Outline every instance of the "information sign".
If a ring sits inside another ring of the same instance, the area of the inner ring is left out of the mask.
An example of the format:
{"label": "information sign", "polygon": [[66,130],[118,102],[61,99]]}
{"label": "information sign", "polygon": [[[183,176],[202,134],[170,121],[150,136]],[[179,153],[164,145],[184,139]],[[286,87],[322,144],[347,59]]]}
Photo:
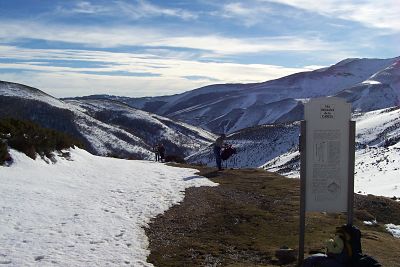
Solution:
{"label": "information sign", "polygon": [[349,142],[349,127],[351,116],[351,106],[344,99],[332,97],[313,99],[305,105],[305,120],[307,124],[306,139],[306,184],[305,211],[346,212],[348,208]]}

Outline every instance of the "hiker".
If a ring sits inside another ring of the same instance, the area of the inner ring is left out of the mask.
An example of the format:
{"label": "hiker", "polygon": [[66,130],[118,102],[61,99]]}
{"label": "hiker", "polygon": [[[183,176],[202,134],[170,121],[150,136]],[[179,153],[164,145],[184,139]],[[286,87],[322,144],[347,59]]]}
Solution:
{"label": "hiker", "polygon": [[159,150],[158,152],[159,148],[158,150],[158,145],[154,145],[153,147],[153,151],[155,154],[155,160],[157,163],[160,159]]}
{"label": "hiker", "polygon": [[161,162],[165,161],[165,150],[166,152],[164,145],[161,143],[158,144],[158,145],[159,161]]}
{"label": "hiker", "polygon": [[311,256],[304,260],[302,267],[381,267],[381,265],[372,257],[362,254],[361,243],[361,233],[358,228],[350,224],[347,224],[336,228],[335,237],[332,239],[328,240],[326,246],[327,250],[326,254],[319,253]]}
{"label": "hiker", "polygon": [[221,149],[222,149],[225,137],[225,134],[221,134],[216,140],[214,143],[213,150],[216,160],[217,169],[222,170],[221,161]]}

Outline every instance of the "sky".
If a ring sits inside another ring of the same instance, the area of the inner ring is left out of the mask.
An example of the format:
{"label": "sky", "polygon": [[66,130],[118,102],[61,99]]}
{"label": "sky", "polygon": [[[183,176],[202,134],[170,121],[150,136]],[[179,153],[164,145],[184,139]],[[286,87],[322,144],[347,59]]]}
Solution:
{"label": "sky", "polygon": [[396,0],[248,0],[244,1],[206,0],[92,0],[0,0],[0,80],[21,83],[38,88],[56,97],[80,96],[94,94],[107,94],[138,97],[176,94],[210,84],[262,82],[295,73],[332,65],[346,58],[388,58],[400,56],[400,19],[400,3]]}

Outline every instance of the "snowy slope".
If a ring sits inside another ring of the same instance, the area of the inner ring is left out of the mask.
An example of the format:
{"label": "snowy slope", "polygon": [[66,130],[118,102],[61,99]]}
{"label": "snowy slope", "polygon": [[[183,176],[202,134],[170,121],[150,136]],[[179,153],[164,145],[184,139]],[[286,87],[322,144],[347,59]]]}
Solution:
{"label": "snowy slope", "polygon": [[145,143],[151,145],[162,141],[167,150],[168,154],[181,155],[188,155],[209,144],[211,140],[215,140],[215,135],[196,127],[191,126],[185,123],[177,122],[167,118],[133,108],[123,103],[106,99],[80,99],[78,100],[70,99],[64,102],[79,108],[89,115],[104,123],[123,129],[144,141]]}
{"label": "snowy slope", "polygon": [[[395,196],[400,197],[400,117],[400,107],[390,108],[352,115],[356,123],[356,139],[355,188],[356,192],[367,193],[391,197]],[[278,172],[289,177],[299,177],[299,153],[295,145],[289,151],[271,160],[262,166],[264,168],[270,171]]]}
{"label": "snowy slope", "polygon": [[374,74],[365,81],[343,91],[336,96],[345,98],[349,102],[351,102],[354,110],[364,111],[368,111],[385,108],[398,105],[400,104],[400,59],[386,68]]}
{"label": "snowy slope", "polygon": [[[400,107],[393,107],[385,109],[362,113],[353,114],[353,118],[356,122],[356,191],[392,197],[400,197]],[[290,177],[299,177],[299,164],[300,156],[298,149],[299,123],[293,123],[257,126],[236,132],[227,136],[226,143],[231,144],[237,149],[237,154],[232,156],[228,161],[222,164],[230,168],[241,168],[258,167]],[[211,166],[215,166],[215,158],[211,147],[208,147],[186,158],[189,162]]]}
{"label": "snowy slope", "polygon": [[14,117],[33,121],[44,127],[51,128],[68,133],[83,141],[90,152],[99,155],[109,155],[142,159],[149,159],[153,157],[151,150],[155,142],[164,141],[169,154],[187,155],[209,143],[215,137],[204,130],[182,123],[176,123],[166,118],[132,108],[122,103],[105,99],[90,102],[83,100],[60,100],[46,94],[38,89],[14,83],[0,82],[0,117]]}
{"label": "snowy slope", "polygon": [[153,162],[121,160],[94,156],[81,149],[70,149],[71,159],[57,157],[57,164],[48,164],[39,158],[35,161],[16,151],[10,151],[15,162],[9,167],[0,167],[0,242],[1,246],[0,263],[9,266],[153,266],[146,262],[148,241],[143,228],[147,226],[150,220],[183,199],[185,188],[195,186],[216,186],[206,178],[195,175],[196,170],[176,168]]}
{"label": "snowy slope", "polygon": [[35,88],[20,84],[0,81],[0,96],[13,97],[25,99],[30,100],[35,100],[46,103],[52,106],[63,109],[69,109],[72,107],[57,99]]}
{"label": "snowy slope", "polygon": [[[299,123],[289,123],[287,124],[265,125],[244,129],[227,136],[225,143],[233,146],[237,150],[237,154],[233,155],[228,161],[224,162],[229,168],[257,168],[274,158],[277,157],[291,149],[295,149],[298,141]],[[191,163],[202,164],[210,166],[215,166],[215,159],[211,145],[186,158],[187,161]]]}
{"label": "snowy slope", "polygon": [[[268,123],[297,121],[302,117],[302,103],[310,98],[334,95],[345,98],[352,102],[354,109],[361,111],[367,111],[389,107],[394,105],[400,95],[399,82],[399,57],[388,59],[347,59],[327,68],[319,69],[314,71],[298,73],[274,80],[261,83],[247,84],[237,84],[215,85],[208,86],[187,92],[179,95],[137,99],[131,98],[123,98],[122,101],[130,105],[168,117],[181,120],[193,125],[198,126],[216,133],[222,132],[229,133],[251,126]],[[107,96],[112,99],[117,97]]]}

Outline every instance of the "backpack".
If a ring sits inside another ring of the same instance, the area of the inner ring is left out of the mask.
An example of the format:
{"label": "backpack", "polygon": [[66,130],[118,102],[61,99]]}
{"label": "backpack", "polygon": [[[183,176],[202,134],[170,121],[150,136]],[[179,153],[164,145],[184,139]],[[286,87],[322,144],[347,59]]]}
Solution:
{"label": "backpack", "polygon": [[361,231],[357,227],[350,224],[347,224],[336,228],[336,232],[335,235],[339,236],[343,240],[344,246],[343,251],[336,256],[329,255],[327,256],[312,257],[304,261],[305,264],[303,266],[321,267],[326,266],[335,266],[358,267],[382,267],[373,257],[366,255],[362,254],[361,239]]}
{"label": "backpack", "polygon": [[357,227],[350,224],[347,224],[336,228],[336,234],[342,237],[344,244],[344,252],[347,258],[347,262],[348,266],[353,267],[382,267],[373,257],[363,254],[362,255],[361,238],[361,231]]}
{"label": "backpack", "polygon": [[230,158],[233,154],[236,154],[236,149],[231,146],[233,145],[229,145],[223,149],[221,153],[221,158],[222,160],[226,160]]}
{"label": "backpack", "polygon": [[356,226],[349,224],[347,224],[336,228],[336,235],[340,236],[343,239],[344,243],[344,252],[348,260],[348,261],[353,262],[357,261],[362,253],[361,240],[361,232]]}

